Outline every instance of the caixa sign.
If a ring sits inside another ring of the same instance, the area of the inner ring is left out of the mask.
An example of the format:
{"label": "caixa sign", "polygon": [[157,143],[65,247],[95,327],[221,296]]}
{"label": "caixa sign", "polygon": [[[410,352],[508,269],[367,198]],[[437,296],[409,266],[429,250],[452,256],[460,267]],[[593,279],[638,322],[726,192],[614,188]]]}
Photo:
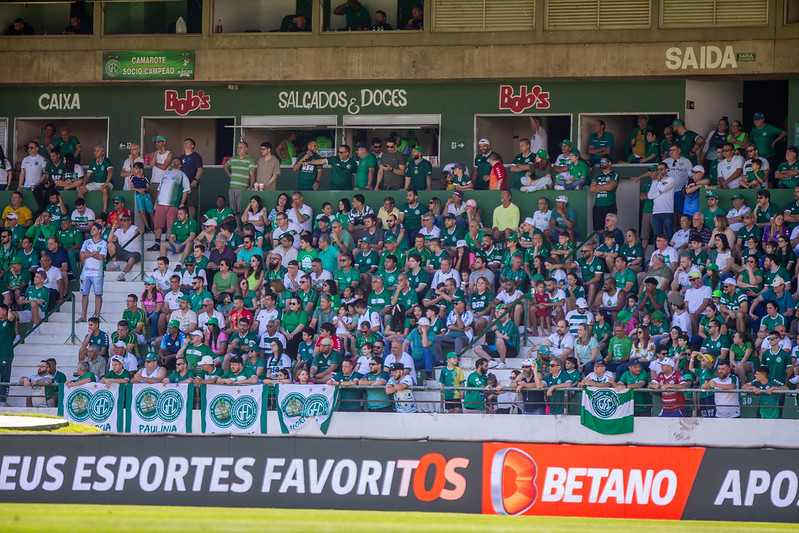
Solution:
{"label": "caixa sign", "polygon": [[176,90],[165,90],[165,103],[164,107],[165,111],[175,111],[179,116],[184,116],[193,111],[198,110],[211,110],[211,99],[210,95],[206,94],[204,90],[199,90],[195,93],[194,89],[187,89],[182,98]]}
{"label": "caixa sign", "polygon": [[540,109],[549,109],[550,105],[550,92],[544,91],[540,85],[534,85],[530,87],[523,85],[517,88],[509,85],[501,85],[499,89],[499,110],[508,110],[517,114],[531,108]]}

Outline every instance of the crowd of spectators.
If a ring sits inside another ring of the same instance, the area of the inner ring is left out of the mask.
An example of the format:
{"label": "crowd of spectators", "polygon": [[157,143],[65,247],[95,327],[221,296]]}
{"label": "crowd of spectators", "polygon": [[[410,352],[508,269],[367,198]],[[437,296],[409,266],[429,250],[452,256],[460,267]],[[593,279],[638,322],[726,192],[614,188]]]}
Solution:
{"label": "crowd of spectators", "polygon": [[[732,417],[740,413],[737,394],[718,392],[743,387],[761,396],[761,417],[779,416],[785,396],[771,393],[799,380],[795,342],[798,323],[793,321],[799,240],[799,202],[778,208],[770,201],[769,183],[793,187],[799,173],[794,146],[779,164],[756,142],[758,127],[774,145],[783,134],[765,127],[758,113],[751,145],[739,136],[697,136],[675,120],[670,142],[662,147],[643,119],[628,141],[632,159],[641,155],[634,148],[645,138],[651,181],[645,185],[642,228],[618,229],[615,192],[620,179],[612,167],[613,139],[599,120],[589,150],[594,169],[566,139],[561,144],[563,153],[552,162],[542,147],[531,160],[531,140],[523,139],[508,172],[485,138],[471,170],[459,162],[445,167],[445,202],[435,197],[422,206],[416,189],[431,188],[431,168],[417,145],[405,156],[393,157],[401,138],[389,137],[385,154],[360,142],[354,161],[346,144],[331,158],[320,157],[312,141],[295,159],[300,189],[318,189],[323,164],[333,166],[333,189],[396,189],[375,213],[361,193],[344,193],[336,206],[325,202],[317,213],[306,203],[302,190],[280,194],[272,208],[256,193],[243,205],[244,191],[274,186],[280,167],[266,142],[256,163],[244,141],[224,166],[231,180],[230,193],[204,214],[196,212],[196,185],[202,175],[202,161],[191,138],[184,141],[184,154],[174,156],[157,135],[148,179],[138,145],[121,167],[127,189],[133,190],[145,227],[136,227],[121,195],[113,199],[113,210],[96,216],[85,204],[85,194],[103,194],[107,210],[114,167],[99,145],[85,175],[78,177],[80,143],[66,130],[56,139],[55,127],[26,147],[34,160],[43,148],[52,158],[37,176],[23,161],[20,184],[34,191],[40,210],[32,214],[16,192],[4,212],[0,259],[9,322],[33,322],[65,296],[67,279],[79,279],[89,331],[79,351],[78,380],[217,383],[328,383],[360,386],[345,393],[341,409],[416,411],[410,388],[442,366],[441,384],[484,389],[446,395],[448,411],[496,410],[502,391],[522,394],[523,413],[562,413],[566,386],[636,388],[636,414],[651,414],[651,392],[663,395],[663,416],[686,416],[686,396],[678,390],[693,385],[708,390],[700,399],[704,416]],[[141,233],[154,231],[157,266],[127,298],[127,308],[111,333],[99,329],[104,269],[119,269],[121,281],[138,261]],[[581,244],[576,211],[564,194],[553,205],[541,196],[534,212],[523,212],[513,201],[513,188],[530,193],[546,177],[556,190],[587,187],[593,198],[593,226],[601,235]],[[719,208],[715,188],[759,187],[757,205],[747,206],[740,195],[729,212]],[[485,335],[474,347],[477,368],[465,379],[457,358],[476,336]],[[508,357],[526,357],[507,385],[497,384],[488,370],[505,370]],[[499,206],[481,206],[465,196],[475,189],[501,189]],[[74,188],[80,193],[73,212],[67,208],[58,190]],[[715,141],[719,144],[715,168],[700,166]],[[706,188],[709,208],[701,211],[693,195]],[[528,335],[543,340],[524,353],[522,339]],[[95,292],[95,317],[87,317],[88,297]],[[724,161],[740,163],[740,172],[729,172]]]}

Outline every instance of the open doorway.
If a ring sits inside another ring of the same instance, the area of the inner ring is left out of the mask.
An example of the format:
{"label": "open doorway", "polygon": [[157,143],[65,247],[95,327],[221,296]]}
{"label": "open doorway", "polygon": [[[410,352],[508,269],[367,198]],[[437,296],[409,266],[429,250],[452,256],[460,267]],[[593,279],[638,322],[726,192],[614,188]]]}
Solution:
{"label": "open doorway", "polygon": [[502,115],[498,116],[490,115],[475,115],[475,137],[474,152],[477,153],[477,144],[479,139],[484,138],[489,139],[493,151],[500,154],[505,164],[510,164],[515,155],[519,153],[519,141],[524,138],[531,139],[533,134],[531,127],[531,118],[535,117],[541,120],[541,127],[546,132],[547,140],[547,151],[551,159],[561,152],[559,147],[562,140],[572,138],[572,114],[556,115],[531,114],[529,115]]}

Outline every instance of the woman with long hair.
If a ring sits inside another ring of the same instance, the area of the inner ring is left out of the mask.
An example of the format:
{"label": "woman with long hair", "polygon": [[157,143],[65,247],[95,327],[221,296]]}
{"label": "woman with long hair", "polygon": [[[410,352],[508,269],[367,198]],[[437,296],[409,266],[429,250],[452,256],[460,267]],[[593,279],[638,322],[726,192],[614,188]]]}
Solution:
{"label": "woman with long hair", "polygon": [[235,295],[243,297],[244,303],[244,307],[254,315],[257,304],[257,295],[254,291],[250,289],[248,280],[246,278],[242,278],[237,282]]}
{"label": "woman with long hair", "polygon": [[230,294],[232,297],[236,290],[237,276],[232,270],[232,265],[229,259],[223,258],[219,262],[220,269],[214,276],[212,283],[211,291],[215,298],[221,293],[225,292]]}
{"label": "woman with long hair", "polygon": [[578,334],[574,344],[575,352],[579,363],[578,368],[582,374],[587,374],[593,370],[594,363],[600,358],[600,352],[598,340],[590,333],[589,325],[583,324],[578,325]]}
{"label": "woman with long hair", "polygon": [[227,335],[220,326],[217,318],[213,316],[207,320],[205,327],[207,331],[206,339],[206,343],[215,355],[217,357],[224,358],[227,352],[228,342],[228,337]]}
{"label": "woman with long hair", "polygon": [[275,207],[271,209],[267,217],[273,228],[276,224],[276,218],[279,213],[287,213],[291,205],[291,197],[286,193],[280,193],[276,199]]}
{"label": "woman with long hair", "polygon": [[242,224],[248,223],[252,223],[255,229],[259,232],[264,233],[269,219],[266,209],[264,208],[262,199],[257,195],[253,195],[248,203],[247,207],[241,215],[241,220]]}
{"label": "woman with long hair", "polygon": [[624,233],[624,243],[620,246],[619,254],[625,256],[628,262],[628,267],[632,269],[637,273],[642,271],[644,264],[643,265],[644,255],[644,248],[639,240],[637,230],[630,228]]}
{"label": "woman with long hair", "polygon": [[245,277],[251,290],[258,294],[264,285],[265,271],[263,267],[263,258],[259,255],[253,255],[250,260],[250,266],[246,272]]}
{"label": "woman with long hair", "polygon": [[713,249],[716,245],[715,237],[720,234],[725,235],[728,243],[731,247],[735,245],[737,238],[737,236],[733,230],[729,227],[729,223],[727,218],[723,213],[714,217],[715,227],[712,232],[710,240],[707,247]]}
{"label": "woman with long hair", "polygon": [[443,218],[443,207],[440,198],[436,197],[431,197],[428,202],[428,211],[432,212],[434,217],[435,225],[437,227],[442,228],[444,227]]}
{"label": "woman with long hair", "polygon": [[81,184],[85,174],[83,169],[76,159],[73,153],[69,153],[63,156],[63,162],[65,169],[65,173],[62,180],[55,180],[56,185],[61,187],[65,190],[73,190],[78,188]]}
{"label": "woman with long hair", "polygon": [[778,211],[772,218],[769,224],[764,229],[762,240],[763,244],[770,241],[777,242],[780,235],[784,235],[790,238],[790,230],[785,225],[784,216],[783,212]]}
{"label": "woman with long hair", "polygon": [[270,343],[271,354],[265,358],[265,377],[273,379],[277,376],[278,371],[282,368],[290,368],[292,364],[290,356],[284,352],[284,348],[282,342],[276,338]]}
{"label": "woman with long hair", "polygon": [[158,325],[164,303],[163,295],[157,289],[156,284],[156,280],[150,276],[144,280],[145,289],[140,296],[140,301],[150,327],[151,332],[149,341],[153,341],[158,334]]}
{"label": "woman with long hair", "polygon": [[287,300],[288,307],[281,320],[281,331],[285,336],[287,340],[286,351],[289,354],[296,354],[298,346],[302,339],[302,331],[308,324],[309,318],[306,312],[302,307],[300,299],[296,297],[292,297]]}
{"label": "woman with long hair", "polygon": [[648,370],[648,362],[652,360],[655,356],[655,346],[650,336],[649,327],[646,325],[639,325],[634,332],[633,340],[630,357],[638,358],[645,370]]}
{"label": "woman with long hair", "polygon": [[[710,252],[707,265],[715,265],[719,276],[728,277],[727,274],[733,274],[732,267],[735,263],[732,250],[729,244],[727,237],[724,233],[718,233],[715,237],[715,247]],[[715,289],[716,283],[710,286]]]}
{"label": "woman with long hair", "polygon": [[406,308],[401,304],[397,304],[392,307],[390,317],[385,329],[385,333],[384,337],[387,344],[396,340],[401,342],[407,337],[409,330],[409,322],[407,316]]}
{"label": "woman with long hair", "polygon": [[351,203],[349,199],[345,197],[340,199],[338,203],[338,211],[330,221],[331,227],[334,220],[341,222],[343,228],[347,228],[349,221],[349,215],[352,208]]}
{"label": "woman with long hair", "polygon": [[789,272],[793,272],[796,264],[796,255],[791,245],[790,238],[784,235],[779,235],[777,249],[775,253],[778,264]]}
{"label": "woman with long hair", "polygon": [[8,186],[9,172],[13,172],[13,168],[10,162],[7,158],[5,154],[1,145],[0,146],[0,191],[5,191]]}

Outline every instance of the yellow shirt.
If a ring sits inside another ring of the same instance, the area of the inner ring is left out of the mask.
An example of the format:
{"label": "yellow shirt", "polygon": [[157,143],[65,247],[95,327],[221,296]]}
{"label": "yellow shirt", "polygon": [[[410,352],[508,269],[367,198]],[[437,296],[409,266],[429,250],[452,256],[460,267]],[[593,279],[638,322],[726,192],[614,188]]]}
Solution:
{"label": "yellow shirt", "polygon": [[492,227],[502,231],[506,229],[517,230],[520,222],[520,214],[519,207],[512,203],[506,208],[500,205],[494,210]]}
{"label": "yellow shirt", "polygon": [[21,226],[25,224],[32,219],[32,214],[31,210],[27,207],[23,205],[16,209],[14,209],[11,205],[7,205],[3,211],[2,215],[4,227],[6,225],[5,220],[8,214],[12,213],[16,213],[18,217],[18,222]]}
{"label": "yellow shirt", "polygon": [[395,206],[391,212],[386,211],[385,207],[381,207],[378,212],[377,216],[382,222],[382,229],[386,230],[388,227],[387,221],[388,217],[392,214],[398,218],[399,212],[398,208]]}

